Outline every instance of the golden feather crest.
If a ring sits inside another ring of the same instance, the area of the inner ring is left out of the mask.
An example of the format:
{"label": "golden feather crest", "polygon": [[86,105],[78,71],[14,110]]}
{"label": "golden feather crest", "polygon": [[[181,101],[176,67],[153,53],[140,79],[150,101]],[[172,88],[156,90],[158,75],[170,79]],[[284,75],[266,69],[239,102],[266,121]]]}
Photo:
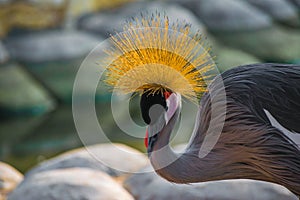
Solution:
{"label": "golden feather crest", "polygon": [[179,93],[183,96],[195,102],[206,89],[209,82],[216,74],[211,72],[215,70],[215,64],[209,53],[209,49],[205,45],[199,32],[193,33],[191,30],[191,26],[185,23],[179,23],[169,24],[169,18],[158,13],[147,17],[135,18],[124,27],[124,32],[115,35],[111,37],[113,47],[106,52],[108,57],[111,62],[107,63],[106,83],[112,86],[119,92],[126,94],[136,92],[142,93],[148,91],[153,93],[166,91],[167,90]]}

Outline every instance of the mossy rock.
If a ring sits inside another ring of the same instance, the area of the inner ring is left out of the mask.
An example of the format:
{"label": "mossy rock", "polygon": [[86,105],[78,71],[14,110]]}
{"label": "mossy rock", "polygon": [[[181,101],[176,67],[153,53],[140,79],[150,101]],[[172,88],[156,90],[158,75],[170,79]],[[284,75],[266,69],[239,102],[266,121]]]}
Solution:
{"label": "mossy rock", "polygon": [[[28,63],[24,64],[28,70],[32,72],[52,93],[53,97],[54,96],[62,102],[67,104],[71,104],[74,84],[75,79],[82,61],[84,59],[75,59],[62,61],[58,61],[38,63]],[[108,101],[109,99],[110,91],[108,87],[100,80],[98,86],[95,96],[97,102]],[[86,95],[89,90],[85,90],[86,88],[90,84],[88,78],[85,83],[87,86],[81,85],[80,88],[79,94],[82,98]],[[99,68],[100,71],[100,65]]]}
{"label": "mossy rock", "polygon": [[71,106],[62,106],[57,108],[54,112],[50,113],[44,121],[37,127],[32,131],[25,136],[27,137],[22,137],[18,140],[14,142],[14,144],[10,150],[12,154],[25,156],[27,155],[39,153],[39,154],[50,153],[55,154],[81,145],[80,139],[77,136],[72,115],[72,110]]}
{"label": "mossy rock", "polygon": [[23,69],[19,65],[15,64],[8,64],[8,65],[0,67],[0,108],[2,117],[13,115],[25,115],[23,114],[32,115],[38,115],[47,112],[51,111],[55,106],[55,102],[52,98],[42,86],[35,80]]}
{"label": "mossy rock", "polygon": [[211,47],[211,55],[215,61],[217,67],[220,73],[224,72],[225,71],[238,66],[243,65],[261,62],[257,57],[241,50],[234,48],[226,46],[225,46],[214,37],[211,34],[208,38],[208,42]]}
{"label": "mossy rock", "polygon": [[[67,103],[71,103],[72,99],[73,85],[78,70],[85,56],[87,56],[103,39],[94,37],[86,33],[75,31],[47,31],[33,34],[26,34],[19,36],[14,36],[9,38],[4,42],[7,44],[8,48],[11,53],[13,58],[23,63],[27,68],[51,93],[51,94],[62,102]],[[99,88],[97,99],[101,99],[104,92]],[[95,62],[100,60],[100,56],[99,58],[95,58]],[[86,91],[82,91],[83,95]]]}
{"label": "mossy rock", "polygon": [[261,62],[259,59],[252,55],[245,52],[244,51],[232,48],[224,47],[219,47],[221,48],[217,49],[215,53],[216,57],[216,62],[220,72],[223,72],[232,68],[242,65],[257,63]]}
{"label": "mossy rock", "polygon": [[0,151],[3,151],[1,152],[0,157],[4,157],[9,156],[9,155],[17,142],[20,141],[25,138],[33,132],[34,132],[36,128],[40,126],[46,118],[45,116],[36,116],[32,117],[24,116],[23,117],[19,117],[11,119],[1,120],[0,125],[0,147],[1,145]]}
{"label": "mossy rock", "polygon": [[[40,157],[44,157],[48,158],[61,152],[82,146],[82,142],[79,137],[75,127],[73,115],[71,106],[65,106],[67,105],[59,107],[48,115],[37,118],[22,118],[18,120],[6,121],[0,124],[0,158],[12,163],[21,170],[24,171],[36,164]],[[96,104],[96,110],[99,123],[109,140],[113,142],[121,142],[133,147],[137,147],[141,150],[145,151],[143,139],[145,131],[137,132],[133,133],[140,136],[140,138],[136,138],[122,132],[118,127],[111,114],[110,102],[105,102]],[[99,133],[96,133],[96,140],[93,140],[90,144],[102,143],[106,141]],[[124,110],[120,110],[117,115],[123,115]],[[87,122],[89,130],[91,130],[91,128]],[[91,121],[88,117],[86,120]],[[89,133],[82,133],[85,135]]]}
{"label": "mossy rock", "polygon": [[291,63],[296,64],[300,64],[300,59],[296,60],[291,61]]}
{"label": "mossy rock", "polygon": [[254,31],[244,32],[239,32],[228,34],[225,33],[215,34],[216,38],[217,38],[226,45],[239,49],[251,54],[264,61],[273,62],[291,62],[300,58],[300,30],[290,30],[275,26],[271,28]]}

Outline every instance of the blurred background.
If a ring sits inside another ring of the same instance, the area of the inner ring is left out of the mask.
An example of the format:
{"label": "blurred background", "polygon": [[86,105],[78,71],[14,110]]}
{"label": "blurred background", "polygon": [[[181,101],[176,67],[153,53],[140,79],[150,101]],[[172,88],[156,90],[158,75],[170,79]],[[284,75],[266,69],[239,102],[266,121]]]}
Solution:
{"label": "blurred background", "polygon": [[[188,21],[196,29],[200,29],[212,47],[212,52],[215,57],[218,67],[221,72],[239,65],[260,62],[300,63],[300,0],[159,0],[57,0],[0,0],[0,160],[13,165],[18,169],[23,172],[40,162],[63,151],[82,146],[74,125],[71,108],[73,83],[78,69],[85,56],[98,44],[117,31],[121,31],[123,21],[144,11],[153,12],[157,11],[165,12],[173,22],[177,19]],[[125,143],[145,152],[142,139],[134,138],[122,132],[116,125],[110,112],[110,93],[105,90],[98,90],[96,96],[96,110],[107,114],[99,122],[112,141]],[[139,98],[134,98],[130,104],[130,111],[138,124],[142,124],[139,114]],[[194,120],[193,115],[187,122],[187,132],[191,133]],[[189,134],[184,134],[174,143],[180,143],[188,140]]]}

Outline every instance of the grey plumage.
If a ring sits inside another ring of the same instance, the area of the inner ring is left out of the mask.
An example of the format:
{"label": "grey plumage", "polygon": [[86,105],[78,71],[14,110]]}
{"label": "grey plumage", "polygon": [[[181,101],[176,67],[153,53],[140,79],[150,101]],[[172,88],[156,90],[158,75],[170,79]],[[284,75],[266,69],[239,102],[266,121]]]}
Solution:
{"label": "grey plumage", "polygon": [[[205,93],[200,101],[199,118],[196,122],[195,133],[185,152],[180,155],[174,153],[168,145],[170,135],[178,118],[180,110],[176,113],[156,137],[150,156],[151,162],[157,173],[170,181],[181,183],[188,183],[215,180],[243,178],[261,180],[277,183],[286,187],[296,194],[300,196],[300,147],[281,131],[272,125],[264,110],[268,110],[285,128],[293,132],[300,132],[300,66],[279,64],[256,64],[252,65],[242,66],[227,71],[221,74],[226,92],[226,97],[220,97],[215,106],[223,106],[222,102],[226,102],[226,113],[220,111],[216,118],[220,118],[225,115],[225,122],[220,138],[210,153],[201,160],[198,156],[199,150],[207,133],[208,126],[211,120],[218,122],[218,119],[212,119],[211,110],[211,95],[218,97],[222,85],[214,80],[207,89],[214,93]],[[164,167],[163,163],[172,163]],[[158,154],[154,152],[163,148]],[[219,126],[216,122],[213,126]]]}

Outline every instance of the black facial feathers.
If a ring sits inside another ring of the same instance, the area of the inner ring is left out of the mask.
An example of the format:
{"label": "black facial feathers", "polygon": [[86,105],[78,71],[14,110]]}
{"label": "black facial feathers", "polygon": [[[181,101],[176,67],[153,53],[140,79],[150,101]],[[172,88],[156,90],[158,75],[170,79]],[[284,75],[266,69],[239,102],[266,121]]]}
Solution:
{"label": "black facial feathers", "polygon": [[[150,124],[151,120],[149,113],[150,109],[153,105],[158,104],[162,106],[166,111],[167,107],[165,97],[160,93],[150,94],[149,92],[145,92],[141,97],[140,105],[142,116],[143,119],[146,124]],[[157,117],[161,115],[161,113],[155,113],[155,117],[156,115]]]}

